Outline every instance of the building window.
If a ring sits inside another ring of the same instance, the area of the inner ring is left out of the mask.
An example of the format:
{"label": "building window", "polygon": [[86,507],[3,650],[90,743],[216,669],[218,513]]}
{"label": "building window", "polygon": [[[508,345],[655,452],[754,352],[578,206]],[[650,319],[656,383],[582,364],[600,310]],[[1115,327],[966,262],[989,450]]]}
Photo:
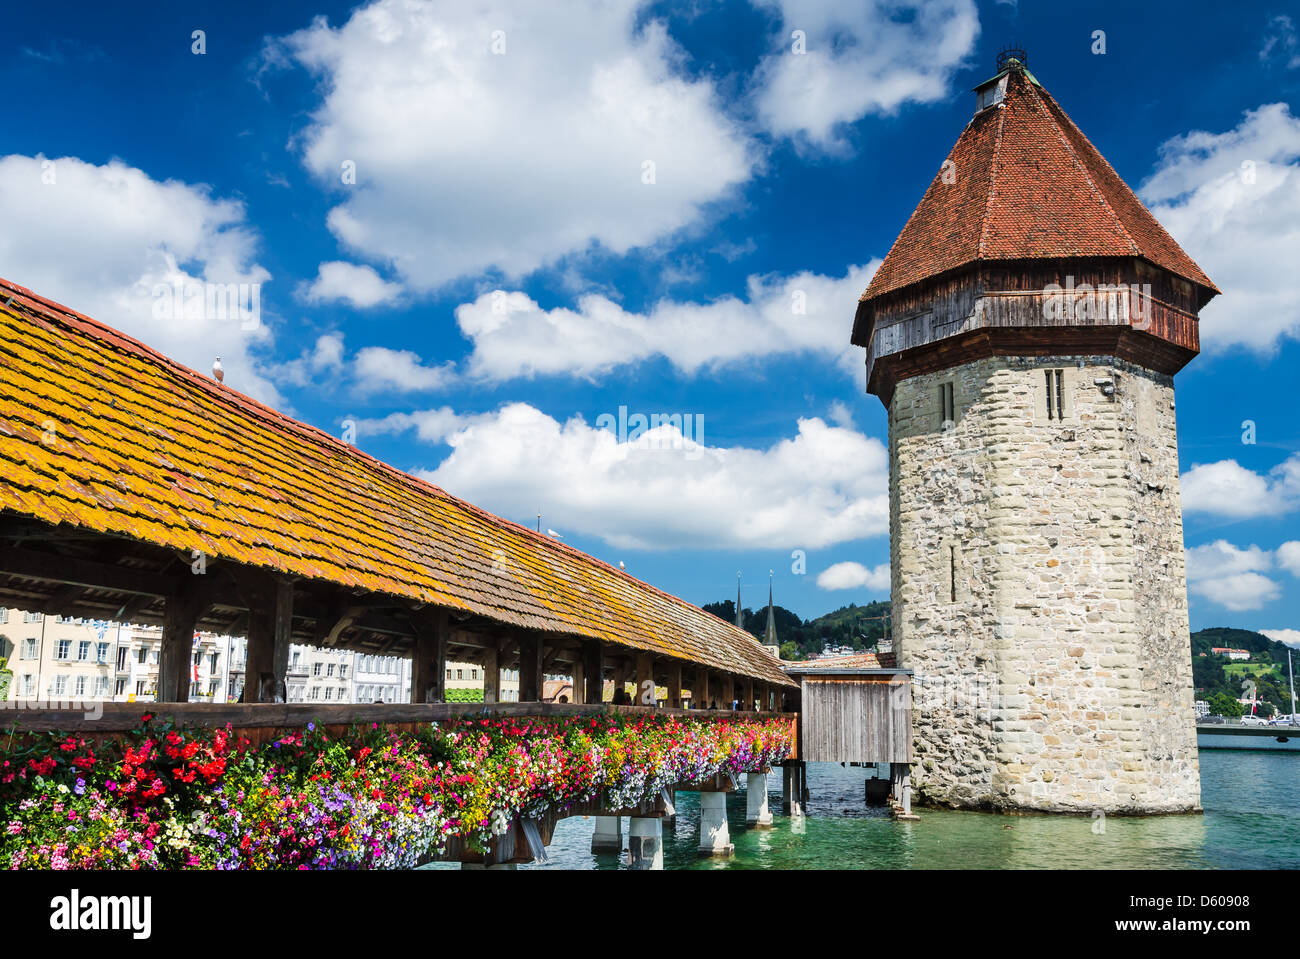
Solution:
{"label": "building window", "polygon": [[109,645],[105,642],[99,642],[96,647],[96,661],[101,664],[106,664]]}
{"label": "building window", "polygon": [[1045,379],[1047,419],[1059,421],[1064,420],[1064,371],[1060,369],[1050,370],[1044,370]]}
{"label": "building window", "polygon": [[84,675],[77,677],[74,685],[75,695],[79,698],[85,696],[86,686],[86,678]]}
{"label": "building window", "polygon": [[464,669],[456,669],[456,679],[461,681],[464,677]]}
{"label": "building window", "polygon": [[23,692],[25,696],[33,696],[35,685],[35,677],[30,674],[25,674],[23,677]]}
{"label": "building window", "polygon": [[321,672],[321,663],[317,662],[313,664],[312,673],[313,676],[320,676]]}
{"label": "building window", "polygon": [[335,664],[331,663],[327,665],[326,673],[327,677],[333,677],[335,673]]}
{"label": "building window", "polygon": [[325,700],[332,700],[334,691],[332,687],[325,687]]}
{"label": "building window", "polygon": [[67,686],[67,676],[58,676],[53,679],[51,686],[52,692],[55,696],[61,697],[66,694]]}
{"label": "building window", "polygon": [[124,671],[126,667],[127,656],[129,651],[125,646],[118,649],[117,666],[118,671]]}
{"label": "building window", "polygon": [[348,666],[344,663],[339,665],[339,675],[341,679],[346,678]]}
{"label": "building window", "polygon": [[37,612],[24,612],[24,623],[38,623],[42,621],[43,615]]}
{"label": "building window", "polygon": [[90,641],[83,641],[78,642],[78,661],[87,661],[89,658],[91,645]]}
{"label": "building window", "polygon": [[145,682],[142,680],[138,680],[136,683],[136,691],[135,689],[137,695],[143,695],[145,687]]}
{"label": "building window", "polygon": [[950,381],[940,384],[940,428],[946,430],[952,428],[956,423],[954,396],[954,384]]}
{"label": "building window", "polygon": [[127,679],[116,679],[115,692],[115,696],[121,696],[125,695]]}
{"label": "building window", "polygon": [[4,624],[8,622],[8,618],[9,610],[6,608],[0,608],[0,624]]}
{"label": "building window", "polygon": [[148,650],[142,646],[137,653],[137,662],[140,664],[145,664],[147,660]]}
{"label": "building window", "polygon": [[67,660],[70,656],[71,640],[60,640],[58,644],[57,653],[57,658],[60,660]]}
{"label": "building window", "polygon": [[22,658],[27,659],[34,659],[38,658],[37,647],[37,640],[34,638],[25,638],[23,646],[23,654]]}
{"label": "building window", "polygon": [[95,695],[101,697],[107,694],[108,681],[108,677],[104,676],[96,677],[95,690]]}

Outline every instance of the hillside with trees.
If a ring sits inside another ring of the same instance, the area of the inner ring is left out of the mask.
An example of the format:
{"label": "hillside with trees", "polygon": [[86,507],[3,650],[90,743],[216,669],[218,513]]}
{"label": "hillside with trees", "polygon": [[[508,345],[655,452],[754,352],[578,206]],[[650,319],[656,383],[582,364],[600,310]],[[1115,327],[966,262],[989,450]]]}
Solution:
{"label": "hillside with trees", "polygon": [[[806,622],[796,614],[780,606],[774,606],[774,617],[782,658],[789,660],[803,660],[827,646],[843,646],[858,650],[872,649],[885,632],[885,619],[890,610],[889,602],[873,602],[862,606],[850,604]],[[744,628],[761,641],[766,631],[767,611],[766,606],[755,609],[743,609]],[[730,622],[735,620],[735,603],[729,600],[704,605],[704,610]]]}
{"label": "hillside with trees", "polygon": [[[1291,713],[1287,668],[1287,645],[1253,631],[1216,626],[1191,633],[1193,676],[1197,698],[1211,702],[1212,711],[1231,716],[1232,708],[1224,699],[1234,703],[1245,694],[1244,683],[1254,682],[1258,699],[1281,713]],[[1233,661],[1211,653],[1212,647],[1227,647],[1247,650],[1252,655],[1248,661]],[[1267,708],[1261,707],[1261,712],[1268,713]]]}

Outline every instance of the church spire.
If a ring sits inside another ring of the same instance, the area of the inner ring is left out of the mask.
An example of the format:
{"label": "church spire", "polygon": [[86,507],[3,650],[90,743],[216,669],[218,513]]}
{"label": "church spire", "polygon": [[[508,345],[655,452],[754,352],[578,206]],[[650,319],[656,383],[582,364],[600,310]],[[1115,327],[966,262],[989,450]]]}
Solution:
{"label": "church spire", "polygon": [[777,636],[774,615],[772,584],[773,571],[769,570],[769,601],[767,613],[767,621],[764,639],[764,645],[780,645]]}
{"label": "church spire", "polygon": [[737,572],[737,595],[735,607],[735,625],[739,628],[744,629],[744,624],[743,609],[741,603],[741,571]]}

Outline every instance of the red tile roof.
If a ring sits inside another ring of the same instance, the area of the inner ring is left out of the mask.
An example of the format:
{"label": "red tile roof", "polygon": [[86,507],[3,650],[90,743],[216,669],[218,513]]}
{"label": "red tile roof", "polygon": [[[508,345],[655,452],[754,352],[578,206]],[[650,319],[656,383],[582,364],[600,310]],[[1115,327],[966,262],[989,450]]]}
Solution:
{"label": "red tile roof", "polygon": [[1215,293],[1215,285],[1169,235],[1045,89],[1020,69],[1010,69],[1004,103],[982,110],[970,121],[862,296],[866,301],[974,262],[1077,257],[1141,257]]}
{"label": "red tile roof", "polygon": [[853,654],[821,658],[814,660],[802,661],[796,664],[798,671],[821,669],[873,669],[884,668],[876,653],[864,652]]}
{"label": "red tile roof", "polygon": [[292,419],[157,353],[136,340],[13,284],[0,279],[0,519],[17,514],[38,520],[313,579],[468,612],[507,625],[602,640],[788,686],[777,661],[749,633],[566,545],[489,513],[382,462],[331,435]]}

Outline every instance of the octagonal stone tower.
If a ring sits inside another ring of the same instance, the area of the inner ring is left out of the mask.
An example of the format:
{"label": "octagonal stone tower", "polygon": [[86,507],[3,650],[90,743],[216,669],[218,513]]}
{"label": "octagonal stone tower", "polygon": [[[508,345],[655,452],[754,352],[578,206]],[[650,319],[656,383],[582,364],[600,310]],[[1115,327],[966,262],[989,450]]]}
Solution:
{"label": "octagonal stone tower", "polygon": [[1139,813],[1193,811],[1200,803],[1179,485],[1173,375],[1198,353],[1198,311],[1218,292],[1026,68],[1023,51],[1001,55],[996,76],[977,87],[977,110],[859,301],[852,342],[867,349],[867,389],[885,404],[889,417],[893,621],[901,665],[914,670],[914,782],[921,801],[951,806],[1073,812]]}

